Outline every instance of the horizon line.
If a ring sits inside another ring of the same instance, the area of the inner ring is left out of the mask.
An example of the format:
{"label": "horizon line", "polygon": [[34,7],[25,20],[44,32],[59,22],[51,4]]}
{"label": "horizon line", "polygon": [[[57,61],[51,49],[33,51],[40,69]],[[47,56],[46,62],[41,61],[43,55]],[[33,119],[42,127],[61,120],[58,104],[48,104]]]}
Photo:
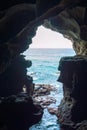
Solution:
{"label": "horizon line", "polygon": [[65,48],[67,47],[61,48],[40,48],[34,47],[36,48],[32,47],[29,47],[29,49],[71,49],[75,50],[72,48]]}

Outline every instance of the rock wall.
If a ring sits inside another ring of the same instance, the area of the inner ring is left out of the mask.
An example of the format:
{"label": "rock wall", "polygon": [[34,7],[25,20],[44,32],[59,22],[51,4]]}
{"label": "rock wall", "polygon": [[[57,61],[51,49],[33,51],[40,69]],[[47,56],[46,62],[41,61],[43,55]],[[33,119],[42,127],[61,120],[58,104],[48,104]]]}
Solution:
{"label": "rock wall", "polygon": [[[82,122],[83,120],[87,120],[87,114],[86,110],[87,108],[85,99],[86,99],[86,70],[87,40],[87,5],[86,0],[46,0],[48,1],[42,0],[4,0],[0,2],[0,98],[0,125],[0,129],[7,130],[13,129],[9,122],[14,118],[12,123],[15,127],[14,126],[14,130],[20,129],[27,130],[29,126],[25,123],[23,124],[24,128],[20,125],[18,127],[16,120],[18,118],[19,125],[21,124],[26,120],[30,121],[29,115],[33,118],[34,110],[31,116],[31,112],[27,114],[23,115],[23,117],[21,113],[25,111],[29,108],[30,103],[31,108],[36,110],[36,112],[42,110],[40,106],[35,108],[35,106],[31,97],[32,95],[34,87],[33,81],[31,77],[26,75],[26,68],[31,66],[31,61],[26,61],[21,54],[27,49],[32,42],[32,38],[35,36],[36,32],[38,26],[43,24],[45,27],[50,28],[55,31],[63,34],[66,38],[70,39],[73,43],[73,47],[78,57],[74,57],[66,58],[61,59],[59,68],[61,73],[59,80],[63,83],[64,97],[59,108],[59,119],[61,123],[64,127],[65,120],[67,121],[67,125],[65,125],[65,128],[70,127],[69,122],[73,128],[71,129],[76,129],[81,130],[83,126],[87,126],[87,122]],[[20,100],[18,96],[20,92],[21,93],[24,86],[26,86],[27,92],[26,96],[23,95],[22,94]],[[17,116],[17,114],[20,108],[21,104],[25,107],[19,114],[19,118],[14,115],[14,110]],[[40,115],[34,117],[38,121],[41,117],[43,112],[41,111]],[[10,114],[10,110],[11,110],[13,117],[10,115],[8,119],[8,114],[4,115],[6,111]],[[31,102],[26,102],[26,98],[29,97]],[[77,122],[80,122],[80,124],[76,125]],[[29,123],[30,126],[33,123]],[[20,121],[20,117],[21,119],[23,121]],[[80,127],[81,121],[82,125]],[[15,99],[14,96],[11,95],[15,95]],[[79,57],[84,56],[86,57]]]}
{"label": "rock wall", "polygon": [[[58,80],[59,81],[63,83],[63,93],[64,97],[58,109],[58,114],[59,120],[62,124],[62,127],[67,128],[68,128],[68,130],[74,129],[77,130],[79,126],[80,125],[82,125],[81,122],[87,120],[87,103],[86,99],[87,95],[87,79],[86,81],[87,73],[87,67],[86,69],[87,63],[87,57],[83,56],[75,56],[73,57],[63,57],[60,61],[59,70],[61,71],[60,76]],[[84,128],[85,130],[87,129],[85,128]],[[79,125],[77,125],[78,123]]]}
{"label": "rock wall", "polygon": [[[41,119],[43,112],[43,110],[40,105],[34,103],[32,96],[34,90],[34,86],[32,77],[28,76],[27,75],[27,67],[30,67],[32,64],[32,62],[28,60],[25,60],[23,55],[22,54],[29,46],[29,45],[32,41],[32,37],[35,35],[36,31],[36,27],[32,29],[30,25],[28,29],[28,35],[26,35],[24,31],[22,34],[22,29],[31,21],[34,19],[36,14],[35,9],[35,5],[32,3],[28,4],[29,1],[26,2],[28,3],[24,3],[24,1],[16,1],[3,1],[0,5],[0,130],[20,130],[18,129],[24,130],[28,130],[30,126],[37,122]],[[27,90],[25,91],[27,92],[23,92],[23,89]],[[5,6],[4,2],[7,4]]]}
{"label": "rock wall", "polygon": [[9,96],[16,94],[18,94],[23,91],[23,87],[25,84],[27,88],[31,86],[32,83],[33,85],[33,80],[32,78],[27,76],[27,67],[30,67],[32,65],[31,61],[27,61],[25,60],[23,55],[21,55],[15,58],[14,59],[11,63],[11,65],[7,68],[5,72],[0,75],[0,96],[6,97]]}

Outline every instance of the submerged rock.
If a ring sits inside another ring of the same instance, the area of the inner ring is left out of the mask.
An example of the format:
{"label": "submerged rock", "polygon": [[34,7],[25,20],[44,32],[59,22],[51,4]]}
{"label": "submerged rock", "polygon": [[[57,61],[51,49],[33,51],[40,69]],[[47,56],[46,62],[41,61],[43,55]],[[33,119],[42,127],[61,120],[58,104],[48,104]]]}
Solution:
{"label": "submerged rock", "polygon": [[55,87],[49,84],[35,84],[34,95],[35,97],[36,95],[39,96],[39,95],[42,96],[49,95],[51,91],[55,91],[56,90]]}
{"label": "submerged rock", "polygon": [[57,115],[58,111],[56,110],[59,108],[56,108],[48,107],[48,112],[51,114]]}
{"label": "submerged rock", "polygon": [[56,89],[54,86],[47,84],[49,85],[45,84],[37,84],[36,83],[34,92],[33,96],[34,102],[38,103],[44,108],[45,108],[51,104],[54,103],[56,103],[56,99],[53,98],[55,97],[50,96],[50,92],[53,91],[57,90]]}

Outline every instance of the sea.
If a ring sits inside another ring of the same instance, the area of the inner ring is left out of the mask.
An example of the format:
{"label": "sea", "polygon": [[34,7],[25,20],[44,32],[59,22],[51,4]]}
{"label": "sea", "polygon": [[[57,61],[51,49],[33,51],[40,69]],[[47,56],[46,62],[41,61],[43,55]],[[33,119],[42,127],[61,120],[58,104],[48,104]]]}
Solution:
{"label": "sea", "polygon": [[[33,48],[29,48],[28,50],[24,52],[25,58],[25,59],[33,61],[32,62],[32,66],[29,68],[27,68],[27,75],[31,75],[29,76],[33,77],[33,82],[36,84],[46,84],[53,85],[56,89],[56,91],[55,92],[51,92],[50,96],[54,97],[56,99],[56,103],[54,105],[54,103],[49,106],[53,107],[58,107],[59,103],[60,105],[61,100],[63,97],[62,83],[61,83],[57,81],[60,74],[60,71],[58,70],[59,62],[61,58],[61,57],[70,56],[74,56],[75,54],[74,50],[70,48],[70,49],[63,48],[57,49],[50,49],[46,48],[42,49],[42,48],[37,49]],[[49,113],[47,108],[45,108],[44,111],[44,113],[42,118],[40,122],[34,125],[30,128],[28,129],[31,130],[60,130],[60,124],[58,122],[58,118],[54,115],[52,115]]]}

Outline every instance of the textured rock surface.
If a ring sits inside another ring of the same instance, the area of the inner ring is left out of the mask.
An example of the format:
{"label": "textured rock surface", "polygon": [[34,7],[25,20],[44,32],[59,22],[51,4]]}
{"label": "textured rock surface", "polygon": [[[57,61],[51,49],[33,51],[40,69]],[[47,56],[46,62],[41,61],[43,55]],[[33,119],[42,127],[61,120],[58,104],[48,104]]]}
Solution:
{"label": "textured rock surface", "polygon": [[[31,77],[26,75],[26,67],[29,67],[31,63],[30,61],[25,61],[22,56],[19,55],[24,52],[29,46],[32,42],[32,38],[35,35],[37,27],[42,24],[46,27],[61,33],[66,37],[69,39],[71,39],[73,43],[73,47],[77,55],[82,55],[86,56],[87,54],[87,1],[85,0],[46,0],[48,1],[42,0],[4,0],[0,2],[0,96],[4,96],[5,97],[20,93],[22,90],[23,86],[26,86],[28,94],[32,96],[34,85],[33,87],[32,79]],[[72,119],[75,123],[80,121],[83,125],[79,126],[78,124],[78,129],[84,129],[85,124],[81,121],[83,120],[87,120],[87,115],[86,108],[87,110],[86,97],[86,88],[87,84],[86,77],[86,60],[81,57],[79,58],[66,58],[62,60],[62,66],[60,67],[61,71],[61,75],[59,80],[63,83],[64,93],[64,98],[61,103],[59,110],[59,111],[64,114],[59,115],[62,120],[61,123],[65,120],[68,122]],[[73,126],[72,122],[69,123]],[[67,129],[66,125],[65,124],[65,129]]]}
{"label": "textured rock surface", "polygon": [[[27,49],[29,44],[33,41],[31,41],[32,38],[35,34],[36,27],[43,23],[45,18],[46,19],[47,19],[48,24],[45,24],[45,26],[50,28],[56,31],[58,31],[64,34],[65,37],[67,37],[73,41],[73,45],[75,42],[74,48],[77,54],[83,54],[84,46],[85,46],[85,52],[84,54],[86,54],[86,45],[84,45],[85,42],[86,44],[86,28],[87,24],[86,15],[86,2],[84,1],[79,1],[81,0],[75,1],[63,0],[59,1],[55,0],[51,1],[43,1],[39,0],[35,1],[19,1],[21,0],[17,1],[11,0],[10,1],[6,1],[7,6],[2,3],[0,6],[1,10],[0,11],[1,16],[0,23],[0,37],[1,35],[0,42],[0,56],[2,55],[4,60],[1,60],[0,66],[2,66],[0,68],[2,68],[3,65],[3,70],[9,66],[10,60],[13,59],[14,56],[17,55]],[[39,16],[37,15],[42,15],[39,17],[35,20],[36,16]],[[5,57],[5,55],[6,52],[8,57]],[[8,10],[4,10],[7,9],[8,7]],[[45,14],[42,13],[46,12],[45,13]],[[34,20],[33,21],[33,22],[30,21]],[[0,70],[2,73],[1,69],[0,69]],[[41,14],[38,13],[40,12]],[[79,53],[78,51],[79,48]],[[42,7],[43,5],[43,9]],[[2,51],[3,49],[3,53]]]}
{"label": "textured rock surface", "polygon": [[58,80],[63,83],[63,91],[64,97],[58,109],[58,114],[59,120],[61,123],[74,129],[76,127],[76,123],[78,123],[82,122],[82,121],[87,119],[87,103],[86,99],[87,95],[87,79],[86,81],[87,73],[87,58],[82,56],[76,56],[74,57],[65,57],[60,60],[59,70],[61,71],[60,76]]}
{"label": "textured rock surface", "polygon": [[25,61],[24,56],[20,55],[21,56],[16,57],[11,63],[6,71],[0,75],[0,96],[7,97],[5,96],[10,96],[14,94],[17,94],[23,91],[23,87],[25,84],[29,91],[29,87],[31,87],[33,83],[33,82],[32,78],[26,75],[27,71],[27,67],[30,67],[32,63],[30,62],[32,61]]}
{"label": "textured rock surface", "polygon": [[46,108],[48,106],[53,103],[56,103],[56,99],[52,96],[50,96],[50,93],[57,90],[56,89],[54,86],[47,84],[35,84],[35,87],[33,95],[34,102],[35,102],[41,105],[43,107],[41,108]]}
{"label": "textured rock surface", "polygon": [[22,93],[20,94],[15,96],[15,95],[10,96],[6,98],[0,98],[0,130],[28,130],[30,126],[34,123],[36,123],[41,119],[43,112],[42,108],[38,105],[34,105],[33,102],[32,98],[29,95]]}

